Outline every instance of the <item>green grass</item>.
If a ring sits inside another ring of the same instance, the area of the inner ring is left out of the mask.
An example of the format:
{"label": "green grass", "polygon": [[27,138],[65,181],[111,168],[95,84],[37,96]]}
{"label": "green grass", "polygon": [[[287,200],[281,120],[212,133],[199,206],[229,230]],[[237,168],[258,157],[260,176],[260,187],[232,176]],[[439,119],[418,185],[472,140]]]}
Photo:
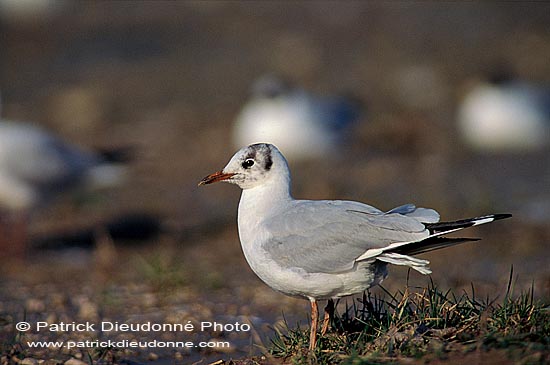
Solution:
{"label": "green grass", "polygon": [[533,353],[540,353],[547,361],[550,357],[550,311],[548,306],[536,301],[532,289],[515,296],[513,292],[511,272],[509,287],[502,301],[476,298],[473,285],[471,293],[456,294],[449,290],[443,292],[432,281],[427,288],[407,288],[394,294],[386,292],[381,297],[366,291],[360,299],[347,306],[343,313],[337,314],[328,333],[319,339],[314,353],[308,352],[309,330],[298,327],[277,330],[270,351],[273,356],[283,358],[290,363],[349,364],[376,364],[392,362],[404,358],[420,358],[427,357],[445,359],[452,353],[505,348],[512,352],[510,356],[526,356]]}
{"label": "green grass", "polygon": [[139,268],[141,278],[157,290],[169,292],[180,288],[186,284],[187,280],[187,273],[183,270],[182,266],[175,258],[175,256],[167,253],[159,253],[148,256],[135,255],[133,261],[135,267]]}

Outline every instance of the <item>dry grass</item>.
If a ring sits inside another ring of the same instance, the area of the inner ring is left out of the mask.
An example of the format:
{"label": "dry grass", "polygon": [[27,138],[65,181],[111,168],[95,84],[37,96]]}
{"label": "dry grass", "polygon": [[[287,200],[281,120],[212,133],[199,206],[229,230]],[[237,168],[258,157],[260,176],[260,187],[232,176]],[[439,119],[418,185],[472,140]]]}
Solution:
{"label": "dry grass", "polygon": [[394,294],[387,292],[380,297],[365,291],[363,298],[346,305],[345,311],[335,317],[331,332],[318,340],[317,348],[314,354],[307,353],[308,331],[300,328],[276,331],[271,350],[272,355],[294,363],[343,364],[364,364],[393,362],[402,360],[425,359],[440,360],[474,351],[488,351],[494,349],[505,349],[508,359],[514,362],[528,359],[527,363],[543,363],[550,360],[550,313],[548,305],[535,301],[532,289],[514,296],[511,271],[510,282],[505,297],[500,300],[481,299],[476,297],[473,284],[470,293],[456,294],[450,290],[442,291],[433,282],[426,288],[407,288]]}

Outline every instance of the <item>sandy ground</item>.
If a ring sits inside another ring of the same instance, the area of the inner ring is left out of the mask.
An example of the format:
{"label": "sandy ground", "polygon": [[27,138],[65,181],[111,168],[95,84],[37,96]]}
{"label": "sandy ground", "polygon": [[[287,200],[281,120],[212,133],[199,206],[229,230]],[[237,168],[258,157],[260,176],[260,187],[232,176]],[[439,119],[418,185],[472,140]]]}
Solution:
{"label": "sandy ground", "polygon": [[[13,333],[13,321],[61,321],[178,322],[199,325],[202,321],[251,324],[251,332],[196,330],[183,334],[189,341],[230,341],[231,349],[162,349],[131,351],[120,356],[168,363],[237,358],[260,352],[256,344],[269,343],[270,327],[283,321],[307,323],[308,303],[275,293],[257,280],[241,255],[236,228],[238,189],[231,186],[196,187],[202,176],[222,168],[235,150],[230,141],[231,125],[254,79],[267,71],[280,73],[319,93],[352,92],[365,102],[367,111],[341,155],[303,163],[292,163],[294,196],[315,199],[353,199],[386,209],[409,202],[438,209],[445,220],[496,212],[511,212],[515,218],[468,232],[483,241],[424,255],[432,262],[432,279],[442,287],[469,291],[473,282],[478,294],[503,297],[512,265],[517,292],[533,285],[537,298],[550,300],[550,272],[547,256],[550,243],[550,161],[548,150],[524,154],[484,155],[468,150],[456,135],[455,110],[470,81],[498,67],[507,66],[526,79],[550,83],[549,4],[540,3],[435,4],[377,3],[176,2],[58,3],[43,14],[20,16],[0,7],[0,82],[3,118],[37,122],[79,145],[90,147],[134,146],[135,157],[129,168],[130,179],[121,187],[84,198],[70,194],[33,213],[31,220],[31,248],[25,261],[4,257],[0,280],[0,328],[6,341]],[[404,288],[408,271],[393,267],[384,285],[390,291]],[[28,350],[38,358],[86,357],[85,351]],[[32,338],[71,339],[91,338],[93,334],[69,332],[28,335]],[[412,69],[424,69],[431,77],[410,83],[403,76]],[[112,334],[117,339],[159,338],[158,333]],[[411,272],[409,285],[425,286],[429,279]],[[164,340],[175,340],[179,334],[163,333]]]}

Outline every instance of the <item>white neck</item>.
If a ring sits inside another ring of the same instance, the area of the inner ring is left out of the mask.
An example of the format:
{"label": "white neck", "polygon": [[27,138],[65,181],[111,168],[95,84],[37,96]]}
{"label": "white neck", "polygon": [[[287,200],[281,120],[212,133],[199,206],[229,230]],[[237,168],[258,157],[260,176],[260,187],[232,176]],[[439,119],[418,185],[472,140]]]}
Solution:
{"label": "white neck", "polygon": [[252,241],[256,233],[261,220],[273,214],[287,203],[293,200],[290,193],[290,179],[288,175],[280,175],[266,184],[243,190],[240,201],[238,212],[239,233],[242,245]]}

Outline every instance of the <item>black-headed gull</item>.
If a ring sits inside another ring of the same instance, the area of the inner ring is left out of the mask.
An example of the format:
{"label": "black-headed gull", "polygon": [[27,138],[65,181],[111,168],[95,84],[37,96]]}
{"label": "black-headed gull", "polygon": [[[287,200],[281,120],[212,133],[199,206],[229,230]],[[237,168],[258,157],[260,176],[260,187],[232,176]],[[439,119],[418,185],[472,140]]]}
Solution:
{"label": "black-headed gull", "polygon": [[458,128],[465,143],[477,151],[500,152],[507,151],[511,152],[539,150],[550,146],[550,89],[537,84],[513,79],[504,74],[489,81],[480,82],[473,86],[465,96],[458,108],[457,113]]}
{"label": "black-headed gull", "polygon": [[447,238],[442,235],[469,227],[509,217],[509,214],[495,214],[452,222],[439,223],[439,215],[435,210],[415,207],[411,204],[403,205],[386,212],[359,202],[335,200],[294,200],[290,193],[290,173],[286,159],[274,145],[261,143],[244,147],[236,153],[222,170],[207,176],[198,183],[202,185],[222,181],[238,185],[243,189],[238,211],[238,224],[240,240],[245,257],[253,271],[270,287],[287,295],[309,299],[311,306],[310,350],[316,347],[318,312],[317,301],[328,299],[321,334],[326,333],[334,307],[333,299],[361,292],[381,282],[387,275],[387,264],[405,265],[423,274],[431,273],[427,260],[410,256],[472,240],[468,238]]}
{"label": "black-headed gull", "polygon": [[318,158],[326,157],[339,146],[349,133],[351,127],[360,115],[360,106],[358,101],[342,96],[325,96],[317,95],[296,87],[281,79],[272,75],[265,75],[257,80],[253,85],[251,98],[244,106],[236,118],[233,131],[233,141],[236,148],[258,142],[268,141],[278,146],[292,162]]}
{"label": "black-headed gull", "polygon": [[[106,156],[87,151],[66,142],[42,128],[32,124],[0,120],[0,214],[9,212],[12,217],[12,226],[16,228],[16,232],[2,232],[0,243],[4,257],[10,257],[9,251],[15,256],[20,256],[24,250],[24,244],[26,239],[24,230],[28,212],[59,194],[73,188],[83,185],[94,188],[111,186],[122,181],[125,169],[121,164],[109,162]],[[9,229],[4,226],[4,231]]]}

